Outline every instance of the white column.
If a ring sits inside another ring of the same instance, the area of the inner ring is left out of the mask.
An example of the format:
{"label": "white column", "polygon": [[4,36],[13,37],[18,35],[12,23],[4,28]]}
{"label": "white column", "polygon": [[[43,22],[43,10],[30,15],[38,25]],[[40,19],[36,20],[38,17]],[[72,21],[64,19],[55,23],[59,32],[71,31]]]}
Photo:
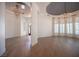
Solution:
{"label": "white column", "polygon": [[72,17],[73,29],[73,36],[75,36],[75,22],[76,18],[74,17],[77,15],[73,15]]}
{"label": "white column", "polygon": [[36,43],[37,45],[38,39],[38,8],[36,4],[37,3],[32,3],[32,25],[31,29],[32,39],[32,45],[33,47]]}
{"label": "white column", "polygon": [[67,33],[67,25],[66,27],[67,21],[67,17],[64,17],[64,21],[65,27],[64,26],[65,31],[64,35],[65,34],[66,37]]}
{"label": "white column", "polygon": [[58,17],[58,37],[60,34],[60,17]]}
{"label": "white column", "polygon": [[52,20],[52,35],[54,36],[55,35],[54,28],[54,21],[55,17],[53,17]]}
{"label": "white column", "polygon": [[5,3],[4,2],[0,2],[0,57],[5,51]]}

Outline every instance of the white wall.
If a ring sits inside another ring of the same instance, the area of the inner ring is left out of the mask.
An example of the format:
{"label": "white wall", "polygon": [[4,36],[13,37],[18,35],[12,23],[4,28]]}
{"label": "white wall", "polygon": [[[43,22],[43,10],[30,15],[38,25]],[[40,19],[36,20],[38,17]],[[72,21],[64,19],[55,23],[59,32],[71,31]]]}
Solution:
{"label": "white wall", "polygon": [[53,31],[52,33],[53,30],[52,29],[52,17],[48,15],[46,11],[46,6],[49,4],[47,3],[42,4],[44,3],[40,3],[39,6],[38,19],[38,35],[39,37],[43,37],[52,36]]}
{"label": "white wall", "polygon": [[31,19],[31,17],[26,17],[22,15],[17,16],[12,12],[8,10],[6,10],[6,16],[5,21],[6,27],[5,25],[6,29],[5,27],[6,31],[5,30],[6,35],[6,39],[9,38],[20,36],[23,36],[28,35],[28,23],[32,22],[30,21]]}
{"label": "white wall", "polygon": [[5,3],[0,2],[0,57],[5,51]]}
{"label": "white wall", "polygon": [[[32,46],[36,44],[37,42],[38,44],[38,39],[39,37],[43,37],[52,36],[52,17],[48,16],[47,15],[46,11],[45,10],[46,7],[44,7],[38,6],[38,3],[33,3],[32,6],[33,7],[32,10]],[[40,9],[40,7],[41,7],[41,8]]]}
{"label": "white wall", "polygon": [[47,15],[47,14],[43,12],[43,9],[41,14],[41,12],[39,13],[38,24],[38,31],[39,37],[43,37],[52,36],[53,32],[52,34],[52,18],[48,16]]}
{"label": "white wall", "polygon": [[5,28],[6,38],[10,38],[15,37],[20,35],[20,21],[19,16],[17,16],[13,13],[7,10],[6,11],[5,24]]}

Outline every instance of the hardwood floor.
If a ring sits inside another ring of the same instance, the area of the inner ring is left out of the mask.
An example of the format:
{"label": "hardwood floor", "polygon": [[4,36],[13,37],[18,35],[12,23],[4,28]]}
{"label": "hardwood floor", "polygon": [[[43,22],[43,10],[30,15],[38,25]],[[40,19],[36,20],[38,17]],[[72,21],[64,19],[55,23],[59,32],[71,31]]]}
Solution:
{"label": "hardwood floor", "polygon": [[31,47],[31,40],[30,40],[26,37],[18,37],[10,39],[7,39],[6,42],[6,47],[7,49],[4,55],[5,56],[10,56],[15,57],[13,56],[18,57],[18,56],[21,57],[26,56],[30,56],[34,57],[32,56],[39,57],[37,56],[45,57],[43,56],[50,57],[54,57],[52,56],[57,57],[69,57],[73,56],[71,57],[79,56],[79,39],[77,39],[66,37],[57,37],[53,36],[55,37],[48,37],[40,38],[39,37],[38,42],[35,46]]}
{"label": "hardwood floor", "polygon": [[32,56],[47,56],[50,57],[48,56],[61,57],[69,57],[73,56],[71,57],[79,56],[79,39],[75,39],[67,37],[47,37],[43,38],[39,38],[38,43],[38,44],[33,47],[32,50]]}
{"label": "hardwood floor", "polygon": [[31,44],[31,39],[28,39],[31,37],[29,36],[30,37],[26,36],[22,36],[24,37],[20,37],[10,38],[6,40],[6,51],[4,55],[3,56],[18,57],[19,57],[22,56],[20,57],[26,56],[30,56]]}

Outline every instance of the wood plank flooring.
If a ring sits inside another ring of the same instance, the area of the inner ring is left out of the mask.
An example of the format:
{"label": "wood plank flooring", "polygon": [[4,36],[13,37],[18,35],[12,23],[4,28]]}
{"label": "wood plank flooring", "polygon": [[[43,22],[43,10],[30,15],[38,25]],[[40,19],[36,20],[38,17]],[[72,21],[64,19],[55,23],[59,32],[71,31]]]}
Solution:
{"label": "wood plank flooring", "polygon": [[20,37],[10,38],[6,40],[6,51],[3,56],[14,57],[19,57],[30,56],[31,45],[31,41],[30,36],[22,36],[24,37]]}
{"label": "wood plank flooring", "polygon": [[79,39],[75,39],[67,37],[46,37],[42,38],[39,38],[38,43],[38,44],[33,47],[32,50],[32,56],[40,56],[45,57],[43,56],[47,57],[45,56],[50,57],[48,56],[53,57],[51,56],[58,57],[73,57],[77,56],[78,58],[79,54]]}
{"label": "wood plank flooring", "polygon": [[79,54],[79,39],[66,37],[57,37],[53,36],[55,37],[46,37],[40,38],[39,37],[38,42],[35,46],[31,47],[31,40],[30,40],[26,37],[19,37],[8,39],[6,41],[6,47],[7,49],[4,55],[2,56],[16,57],[21,57],[26,56],[24,57],[29,56],[35,57],[33,56],[38,57],[38,56],[41,57],[39,56],[44,57],[76,57],[77,56],[78,58]]}

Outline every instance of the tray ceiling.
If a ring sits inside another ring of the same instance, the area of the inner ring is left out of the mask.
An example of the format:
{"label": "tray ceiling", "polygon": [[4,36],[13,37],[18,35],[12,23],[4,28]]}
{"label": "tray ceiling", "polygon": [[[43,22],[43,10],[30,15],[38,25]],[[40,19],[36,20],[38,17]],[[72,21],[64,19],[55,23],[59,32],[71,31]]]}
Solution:
{"label": "tray ceiling", "polygon": [[47,13],[53,15],[60,15],[65,13],[69,13],[79,10],[79,2],[52,2],[49,4],[48,5],[46,8]]}

